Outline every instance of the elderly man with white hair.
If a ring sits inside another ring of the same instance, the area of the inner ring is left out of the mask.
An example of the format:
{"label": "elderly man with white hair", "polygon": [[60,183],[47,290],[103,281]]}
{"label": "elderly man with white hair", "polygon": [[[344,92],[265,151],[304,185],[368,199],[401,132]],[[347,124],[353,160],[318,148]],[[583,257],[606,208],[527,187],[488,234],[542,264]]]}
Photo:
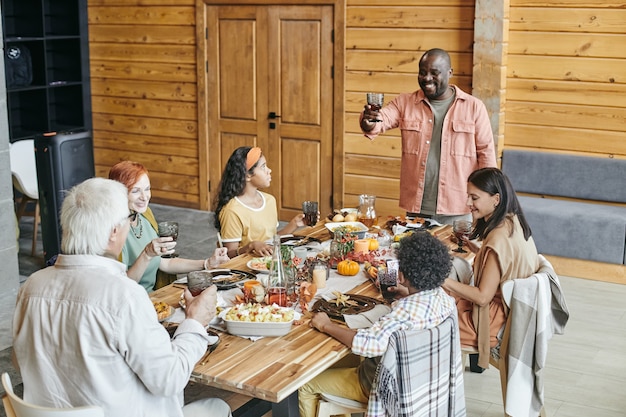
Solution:
{"label": "elderly man with white hair", "polygon": [[221,399],[205,399],[183,406],[183,392],[195,363],[206,353],[208,338],[205,328],[216,313],[216,289],[213,285],[195,298],[185,289],[186,318],[179,326],[172,340],[159,322],[153,305],[143,288],[126,276],[126,266],[117,260],[129,230],[129,212],[126,188],[120,182],[94,177],[71,189],[65,198],[61,209],[62,245],[56,264],[32,274],[19,291],[13,322],[13,349],[24,383],[24,400],[42,406],[54,407],[101,406],[109,417],[172,416],[231,416],[230,407]]}

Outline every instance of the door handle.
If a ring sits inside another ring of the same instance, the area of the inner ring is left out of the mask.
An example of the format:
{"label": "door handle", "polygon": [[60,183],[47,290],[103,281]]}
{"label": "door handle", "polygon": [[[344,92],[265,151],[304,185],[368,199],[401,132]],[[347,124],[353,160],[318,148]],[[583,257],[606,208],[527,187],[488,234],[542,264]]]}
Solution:
{"label": "door handle", "polygon": [[280,118],[280,115],[277,115],[276,112],[271,112],[268,114],[268,118],[271,119],[275,119]]}

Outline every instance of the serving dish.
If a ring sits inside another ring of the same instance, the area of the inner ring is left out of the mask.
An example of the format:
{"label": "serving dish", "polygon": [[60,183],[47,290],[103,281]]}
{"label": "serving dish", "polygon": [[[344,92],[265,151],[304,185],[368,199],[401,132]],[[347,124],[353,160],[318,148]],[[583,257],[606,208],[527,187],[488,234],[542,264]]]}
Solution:
{"label": "serving dish", "polygon": [[331,233],[334,233],[335,229],[342,227],[348,227],[352,233],[356,235],[358,239],[362,239],[365,237],[365,233],[370,229],[367,226],[360,222],[329,222],[324,225]]}
{"label": "serving dish", "polygon": [[235,320],[230,320],[225,317],[232,308],[228,308],[221,312],[219,316],[225,322],[228,333],[239,336],[251,336],[274,337],[282,336],[288,333],[291,329],[293,321],[300,318],[300,314],[294,311],[292,320],[281,322],[255,322]]}
{"label": "serving dish", "polygon": [[312,312],[324,312],[332,319],[339,321],[345,322],[344,315],[352,315],[359,314],[372,309],[377,305],[386,303],[383,300],[360,295],[347,294],[354,303],[353,305],[352,303],[345,305],[336,305],[332,300],[320,299],[314,303],[311,309]]}

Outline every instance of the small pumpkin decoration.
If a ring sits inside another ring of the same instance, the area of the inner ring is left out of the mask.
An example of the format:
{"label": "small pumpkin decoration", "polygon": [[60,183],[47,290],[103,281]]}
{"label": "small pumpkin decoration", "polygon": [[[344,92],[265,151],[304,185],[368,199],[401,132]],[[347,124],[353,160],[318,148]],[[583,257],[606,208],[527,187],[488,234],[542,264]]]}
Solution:
{"label": "small pumpkin decoration", "polygon": [[359,264],[357,262],[350,260],[344,260],[339,262],[337,266],[337,271],[340,275],[349,276],[354,276],[359,272],[360,268]]}
{"label": "small pumpkin decoration", "polygon": [[379,243],[377,239],[371,238],[369,240],[369,251],[373,251],[378,249],[379,247]]}

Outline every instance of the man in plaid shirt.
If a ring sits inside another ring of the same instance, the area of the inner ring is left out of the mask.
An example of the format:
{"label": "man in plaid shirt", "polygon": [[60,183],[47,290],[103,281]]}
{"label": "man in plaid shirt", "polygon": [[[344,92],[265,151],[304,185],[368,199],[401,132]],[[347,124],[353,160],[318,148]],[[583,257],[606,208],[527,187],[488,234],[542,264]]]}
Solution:
{"label": "man in plaid shirt", "polygon": [[320,393],[327,393],[367,404],[378,363],[387,349],[391,334],[398,330],[416,330],[434,328],[456,311],[454,299],[445,293],[441,286],[451,269],[451,263],[447,248],[436,238],[427,233],[417,232],[401,240],[397,253],[399,264],[398,286],[389,290],[396,292],[396,299],[393,303],[391,312],[381,318],[370,328],[355,330],[332,322],[325,313],[315,313],[310,325],[320,331],[328,334],[351,348],[353,353],[365,357],[357,368],[333,368],[326,370],[298,390],[300,417],[315,417]]}

